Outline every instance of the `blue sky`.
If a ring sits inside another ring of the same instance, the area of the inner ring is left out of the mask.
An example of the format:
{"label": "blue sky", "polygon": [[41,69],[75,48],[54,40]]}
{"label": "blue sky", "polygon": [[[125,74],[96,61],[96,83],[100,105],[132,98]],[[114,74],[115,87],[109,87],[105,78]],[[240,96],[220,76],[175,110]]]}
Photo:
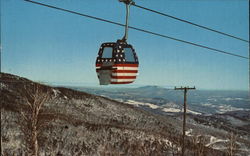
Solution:
{"label": "blue sky", "polygon": [[[94,20],[33,4],[20,0],[1,0],[1,23],[2,28],[1,32],[2,42],[2,71],[22,76],[36,81],[53,83],[82,85],[98,85],[98,81],[95,70],[95,61],[99,47],[102,42],[110,42],[115,41],[123,36],[124,32],[124,28]],[[128,42],[133,45],[138,55],[140,64],[139,75],[137,79],[133,85],[187,86],[195,86],[202,89],[228,89],[247,90],[249,86],[249,77],[248,60],[212,52],[208,50],[181,43],[171,40],[133,30],[129,30],[129,35]],[[135,0],[136,4],[156,10],[228,33],[249,40],[249,9],[248,0]],[[131,7],[130,25],[177,38],[194,42],[248,57],[249,47],[247,43],[227,37],[211,32],[152,13],[135,7]],[[125,6],[117,0],[106,0],[102,1],[98,0],[40,0],[40,2],[111,20],[122,23],[125,23]]]}

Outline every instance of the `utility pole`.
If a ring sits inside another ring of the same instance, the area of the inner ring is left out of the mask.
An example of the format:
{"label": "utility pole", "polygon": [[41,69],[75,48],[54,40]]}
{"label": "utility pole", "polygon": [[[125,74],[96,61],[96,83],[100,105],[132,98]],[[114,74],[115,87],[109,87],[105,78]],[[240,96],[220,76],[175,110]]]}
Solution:
{"label": "utility pole", "polygon": [[192,88],[188,87],[181,87],[179,88],[175,87],[175,90],[184,90],[184,105],[183,120],[183,128],[182,143],[182,156],[184,156],[185,148],[185,136],[186,120],[186,113],[187,97],[187,91],[190,90],[194,90],[197,88],[193,87]]}

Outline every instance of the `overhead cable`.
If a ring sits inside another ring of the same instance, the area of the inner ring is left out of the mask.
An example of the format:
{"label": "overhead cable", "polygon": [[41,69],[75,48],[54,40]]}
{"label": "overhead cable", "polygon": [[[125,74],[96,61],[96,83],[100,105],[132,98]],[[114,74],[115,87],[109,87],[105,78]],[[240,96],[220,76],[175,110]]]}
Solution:
{"label": "overhead cable", "polygon": [[[188,44],[199,47],[206,49],[208,49],[214,52],[221,53],[229,55],[246,59],[250,59],[248,57],[244,56],[229,52],[221,50],[214,48],[213,48],[203,45],[192,42],[187,41],[179,39],[165,35],[158,33],[157,33],[143,29],[130,26],[128,27],[131,29],[132,29],[146,33],[158,36],[165,38],[166,38],[177,41]],[[101,21],[108,23],[109,23],[116,25],[125,27],[124,26],[126,25],[116,22],[112,21],[97,17],[81,13],[69,10],[62,8],[57,7],[49,5],[34,1],[30,0],[23,0],[25,1],[36,4],[51,8],[63,11],[74,14],[82,16],[93,19]]]}
{"label": "overhead cable", "polygon": [[200,28],[205,29],[209,31],[210,31],[226,36],[239,40],[249,43],[249,41],[233,35],[219,31],[208,27],[204,26],[191,22],[187,20],[182,19],[168,14],[164,13],[154,10],[138,5],[134,4],[131,4],[134,6],[148,11],[153,12],[160,15],[170,18],[186,23]]}

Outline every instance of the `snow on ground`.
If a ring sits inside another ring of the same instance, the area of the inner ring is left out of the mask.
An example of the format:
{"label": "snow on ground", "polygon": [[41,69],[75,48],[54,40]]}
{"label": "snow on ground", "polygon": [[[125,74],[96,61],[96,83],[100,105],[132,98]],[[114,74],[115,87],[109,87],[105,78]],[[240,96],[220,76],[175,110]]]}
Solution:
{"label": "snow on ground", "polygon": [[242,108],[232,107],[234,106],[222,104],[218,105],[215,105],[209,102],[205,102],[207,103],[201,103],[202,106],[207,107],[214,108],[216,111],[216,113],[220,113],[221,114],[232,111],[239,111],[246,110],[250,110],[250,109]]}
{"label": "snow on ground", "polygon": [[191,110],[187,110],[187,112],[193,114],[197,115],[201,115],[203,113],[196,112]]}
{"label": "snow on ground", "polygon": [[68,99],[68,97],[64,95],[64,97],[63,95],[64,99]]}
{"label": "snow on ground", "polygon": [[[163,108],[162,111],[166,112],[170,112],[174,113],[178,112],[182,112],[181,109],[177,108]],[[193,114],[197,115],[201,115],[201,113],[190,110],[187,110],[187,112]]]}
{"label": "snow on ground", "polygon": [[201,104],[202,106],[215,108],[219,106],[217,106],[209,102],[204,103],[202,102]]}
{"label": "snow on ground", "polygon": [[217,99],[215,98],[209,98],[206,100],[210,101],[217,102]]}
{"label": "snow on ground", "polygon": [[181,112],[181,110],[177,108],[163,108],[162,111],[167,112]]}
{"label": "snow on ground", "polygon": [[8,90],[8,89],[7,85],[1,82],[0,83],[0,89],[4,89]]}
{"label": "snow on ground", "polygon": [[205,106],[212,106],[212,104],[210,103],[203,103],[200,105]]}
{"label": "snow on ground", "polygon": [[124,102],[124,100],[122,99],[115,99],[115,100],[120,102]]}
{"label": "snow on ground", "polygon": [[186,130],[185,133],[186,136],[192,136],[191,133],[192,135],[193,129],[188,129],[190,130]]}
{"label": "snow on ground", "polygon": [[145,103],[132,100],[129,100],[125,102],[125,103],[137,106],[138,108],[139,105],[143,106],[147,106],[153,109],[155,109],[159,108],[159,106],[149,103]]}
{"label": "snow on ground", "polygon": [[227,101],[231,101],[235,99],[231,98],[223,98],[223,100]]}
{"label": "snow on ground", "polygon": [[[220,150],[221,149],[225,149],[225,146],[223,146],[225,143],[226,142],[228,141],[224,139],[219,139],[213,136],[211,136],[210,139],[209,143],[204,146],[208,147],[212,147],[212,148]],[[217,143],[222,143],[222,145],[217,145],[219,144]],[[215,147],[214,144],[217,144]]]}
{"label": "snow on ground", "polygon": [[181,149],[182,148],[177,146],[179,145],[174,144],[170,141],[167,139],[162,140],[170,147],[176,147],[179,152]]}
{"label": "snow on ground", "polygon": [[60,94],[60,91],[56,89],[52,89],[53,92],[55,97],[59,96],[57,95]]}
{"label": "snow on ground", "polygon": [[[172,113],[181,112],[181,109],[172,107],[163,107],[155,105],[150,103],[146,103],[132,100],[127,100],[125,103],[133,105],[137,107],[142,106],[146,106],[152,109],[160,109],[165,112]],[[188,113],[191,113],[196,115],[200,115],[201,113],[190,110],[187,110]]]}
{"label": "snow on ground", "polygon": [[228,98],[223,98],[223,100],[228,101],[249,101],[250,99],[240,98],[241,97],[234,98],[226,97]]}
{"label": "snow on ground", "polygon": [[250,109],[239,108],[233,107],[229,105],[220,105],[219,104],[217,113],[221,113],[221,114],[226,112],[233,111],[234,111],[249,110],[250,110]]}
{"label": "snow on ground", "polygon": [[101,94],[100,96],[110,98],[109,96]]}

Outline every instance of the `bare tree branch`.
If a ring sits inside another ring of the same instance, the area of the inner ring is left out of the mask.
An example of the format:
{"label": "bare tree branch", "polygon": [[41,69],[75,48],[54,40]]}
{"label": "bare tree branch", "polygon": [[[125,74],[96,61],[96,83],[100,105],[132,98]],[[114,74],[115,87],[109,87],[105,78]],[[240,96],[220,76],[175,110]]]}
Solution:
{"label": "bare tree branch", "polygon": [[20,117],[20,122],[19,124],[22,132],[23,132],[25,140],[25,144],[29,155],[34,156],[38,156],[39,147],[38,146],[38,136],[40,133],[40,129],[45,126],[50,122],[43,119],[42,120],[41,111],[42,107],[50,98],[50,96],[48,91],[49,90],[38,84],[32,84],[31,88],[29,84],[29,88],[25,86],[25,90],[21,94],[21,96],[28,107],[25,109],[21,109],[20,111],[21,119]]}

